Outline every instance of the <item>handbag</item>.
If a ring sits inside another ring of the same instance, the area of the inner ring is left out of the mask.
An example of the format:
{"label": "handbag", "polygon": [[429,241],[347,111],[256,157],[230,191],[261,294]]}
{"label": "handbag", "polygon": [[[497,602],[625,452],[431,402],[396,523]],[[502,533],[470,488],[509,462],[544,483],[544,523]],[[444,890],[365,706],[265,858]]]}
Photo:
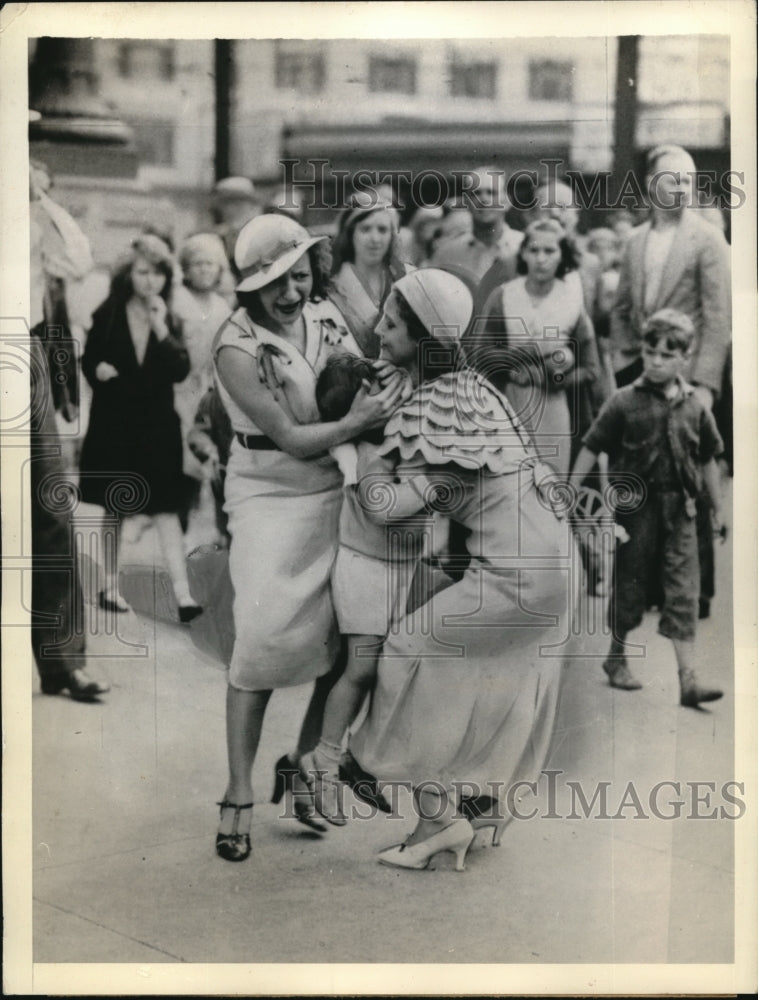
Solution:
{"label": "handbag", "polygon": [[200,545],[187,556],[188,577],[193,598],[203,609],[203,613],[190,623],[190,634],[195,647],[226,666],[230,664],[235,638],[235,632],[233,614],[234,590],[229,570],[229,553],[226,547],[216,544]]}

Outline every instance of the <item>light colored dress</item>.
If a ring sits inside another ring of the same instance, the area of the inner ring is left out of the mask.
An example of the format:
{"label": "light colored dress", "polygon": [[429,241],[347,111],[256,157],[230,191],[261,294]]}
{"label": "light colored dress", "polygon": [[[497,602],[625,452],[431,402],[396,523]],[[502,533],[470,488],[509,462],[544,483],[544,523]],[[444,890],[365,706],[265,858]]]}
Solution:
{"label": "light colored dress", "polygon": [[196,298],[185,285],[180,285],[172,295],[172,310],[181,322],[184,342],[189,355],[190,365],[189,376],[174,387],[174,404],[181,421],[183,445],[183,472],[201,481],[204,476],[203,466],[189,448],[187,442],[201,400],[213,382],[213,364],[211,353],[214,336],[230,314],[231,310],[225,300],[218,294],[212,292],[204,309]]}
{"label": "light colored dress", "polygon": [[[388,423],[383,451],[396,462],[394,488],[399,505],[415,489],[417,509],[423,509],[435,487],[442,489],[437,505],[471,532],[465,543],[472,559],[462,578],[393,625],[383,648],[369,714],[349,745],[360,765],[383,780],[409,781],[415,786],[434,780],[451,790],[457,782],[474,784],[481,794],[497,794],[489,783],[502,782],[503,786],[537,777],[549,750],[559,687],[562,645],[568,635],[570,579],[573,549],[569,528],[538,493],[535,482],[546,469],[528,454],[507,401],[482,378],[469,371],[441,377],[420,389]],[[377,507],[387,509],[389,501],[376,493]]]}
{"label": "light colored dress", "polygon": [[[230,535],[230,572],[235,591],[234,618],[236,637],[229,672],[229,685],[244,690],[265,690],[307,683],[330,671],[340,644],[330,593],[330,576],[337,549],[339,516],[342,499],[342,475],[331,454],[300,460],[277,448],[245,447],[234,434],[225,483],[225,507]],[[253,323],[244,309],[235,311],[217,335],[213,350],[214,360],[223,346],[237,347],[256,359],[261,345],[268,344],[281,351],[287,361],[272,360],[282,387],[275,392],[278,403],[296,423],[314,423],[320,420],[315,399],[315,380],[332,352],[343,351],[361,354],[342,317],[330,302],[308,303],[303,311],[306,331],[305,356],[281,337]],[[217,378],[220,394],[236,433],[261,437],[261,431],[234,402]],[[253,388],[255,392],[270,393],[269,387],[255,378]]]}
{"label": "light colored dress", "polygon": [[510,381],[506,388],[506,394],[522,424],[529,430],[540,456],[560,474],[566,476],[570,470],[572,437],[578,433],[579,389],[585,383],[593,383],[600,378],[600,365],[593,329],[584,307],[582,285],[577,272],[571,272],[563,279],[557,279],[549,293],[540,299],[533,299],[527,291],[525,275],[502,286],[500,307],[504,318],[508,346],[522,371],[526,370],[530,353],[536,351],[555,370],[564,369],[559,379],[550,380],[532,379],[526,386]]}
{"label": "light colored dress", "polygon": [[373,299],[359,277],[351,263],[345,262],[331,281],[330,297],[344,317],[352,334],[366,357],[374,359],[379,355],[379,339],[375,332],[376,327],[381,317],[382,308],[390,289],[393,278],[389,269],[386,270],[386,277],[384,291],[378,303]]}

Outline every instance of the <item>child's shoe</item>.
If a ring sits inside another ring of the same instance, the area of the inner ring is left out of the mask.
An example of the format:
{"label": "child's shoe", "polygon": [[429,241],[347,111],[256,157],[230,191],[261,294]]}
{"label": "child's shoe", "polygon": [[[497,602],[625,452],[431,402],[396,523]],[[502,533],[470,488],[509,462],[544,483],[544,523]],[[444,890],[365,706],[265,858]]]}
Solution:
{"label": "child's shoe", "polygon": [[685,707],[698,708],[701,703],[716,701],[723,697],[722,690],[701,687],[698,683],[694,670],[686,669],[679,671],[680,687],[680,704]]}
{"label": "child's shoe", "polygon": [[642,685],[630,672],[625,658],[621,657],[616,658],[614,657],[606,660],[603,664],[603,669],[609,678],[610,686],[623,690],[637,690],[642,688]]}

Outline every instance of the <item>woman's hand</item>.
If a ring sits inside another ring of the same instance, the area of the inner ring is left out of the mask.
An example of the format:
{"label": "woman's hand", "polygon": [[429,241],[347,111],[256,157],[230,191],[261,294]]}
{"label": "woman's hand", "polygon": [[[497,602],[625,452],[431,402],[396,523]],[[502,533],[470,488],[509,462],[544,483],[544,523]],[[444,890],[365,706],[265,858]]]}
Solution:
{"label": "woman's hand", "polygon": [[393,363],[385,359],[380,359],[373,360],[372,366],[376,372],[379,382],[383,385],[396,373],[400,371]]}
{"label": "woman's hand", "polygon": [[150,327],[158,340],[162,341],[168,336],[169,332],[166,321],[167,311],[167,304],[161,295],[154,295],[150,301],[148,312]]}
{"label": "woman's hand", "polygon": [[391,415],[403,401],[406,389],[405,381],[399,377],[392,380],[376,394],[370,394],[371,384],[364,380],[361,388],[356,395],[349,412],[343,419],[351,428],[351,437],[371,428],[384,426]]}
{"label": "woman's hand", "polygon": [[409,373],[403,369],[397,367],[389,361],[382,359],[378,359],[371,364],[377,374],[378,380],[382,388],[390,386],[394,386],[399,383],[403,385],[403,394],[401,399],[401,403],[405,402],[413,393],[413,385]]}
{"label": "woman's hand", "polygon": [[110,363],[103,361],[95,367],[95,376],[99,382],[106,382],[119,376],[118,370]]}

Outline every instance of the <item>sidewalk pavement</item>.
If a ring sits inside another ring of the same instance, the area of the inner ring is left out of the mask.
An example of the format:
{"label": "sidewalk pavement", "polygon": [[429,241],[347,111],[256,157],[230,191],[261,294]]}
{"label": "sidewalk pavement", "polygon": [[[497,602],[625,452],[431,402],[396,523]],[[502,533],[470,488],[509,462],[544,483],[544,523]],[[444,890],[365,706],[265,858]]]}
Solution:
{"label": "sidewalk pavement", "polygon": [[[701,623],[696,660],[704,681],[724,687],[724,699],[698,712],[680,707],[673,650],[656,632],[653,614],[633,638],[646,646],[646,655],[632,666],[646,686],[636,693],[611,690],[600,667],[607,640],[601,633],[602,601],[589,602],[590,617],[563,668],[562,694],[551,760],[556,818],[547,818],[547,785],[536,799],[538,818],[510,822],[499,848],[488,845],[490,830],[479,831],[462,874],[454,872],[451,854],[435,857],[432,870],[405,872],[377,865],[376,851],[402,840],[414,823],[408,797],[399,799],[406,818],[372,817],[315,837],[269,802],[275,759],[294,746],[309,689],[278,690],[272,697],[254,775],[253,856],[242,864],[227,864],[214,854],[217,807],[226,779],[224,712],[225,677],[220,665],[194,648],[189,630],[128,613],[88,640],[93,673],[108,678],[113,688],[100,705],[80,704],[63,697],[33,696],[34,961],[41,963],[727,963],[733,961],[734,823],[717,812],[737,813],[720,791],[734,773],[730,552],[719,549],[718,590],[712,618]],[[599,803],[572,819],[570,781],[580,782],[588,801],[599,782],[607,782],[608,819],[597,818]],[[685,802],[680,819],[657,819],[650,810],[649,793],[662,781],[681,782],[681,795],[662,787],[659,811],[671,812],[676,798]],[[700,788],[700,805],[687,782],[713,782],[716,791]],[[143,559],[154,557],[143,538]],[[635,790],[646,818],[639,818]]]}

